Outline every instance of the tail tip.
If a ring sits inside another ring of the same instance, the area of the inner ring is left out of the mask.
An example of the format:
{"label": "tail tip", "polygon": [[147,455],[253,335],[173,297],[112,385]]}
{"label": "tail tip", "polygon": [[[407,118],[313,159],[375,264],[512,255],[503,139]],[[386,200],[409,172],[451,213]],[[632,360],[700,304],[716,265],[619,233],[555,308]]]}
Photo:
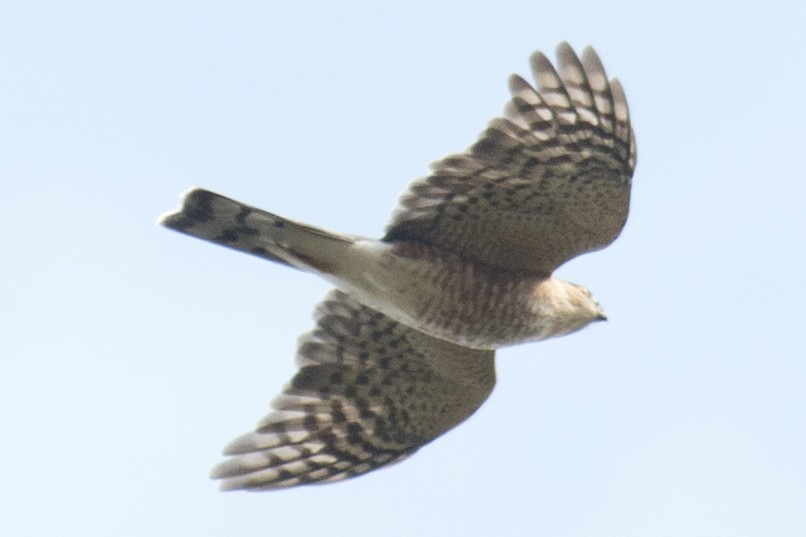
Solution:
{"label": "tail tip", "polygon": [[212,201],[216,194],[198,187],[193,187],[182,194],[180,198],[180,208],[162,215],[157,219],[157,225],[163,226],[167,228],[181,231],[197,223],[207,221],[213,218]]}

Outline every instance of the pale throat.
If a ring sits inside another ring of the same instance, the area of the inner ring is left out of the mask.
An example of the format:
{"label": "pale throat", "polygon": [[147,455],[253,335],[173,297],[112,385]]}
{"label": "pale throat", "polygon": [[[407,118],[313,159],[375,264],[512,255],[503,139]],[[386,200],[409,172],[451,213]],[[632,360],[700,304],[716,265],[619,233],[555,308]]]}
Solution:
{"label": "pale throat", "polygon": [[579,298],[576,286],[565,281],[551,277],[536,283],[532,290],[535,312],[539,315],[555,315],[559,313],[575,311],[578,307]]}

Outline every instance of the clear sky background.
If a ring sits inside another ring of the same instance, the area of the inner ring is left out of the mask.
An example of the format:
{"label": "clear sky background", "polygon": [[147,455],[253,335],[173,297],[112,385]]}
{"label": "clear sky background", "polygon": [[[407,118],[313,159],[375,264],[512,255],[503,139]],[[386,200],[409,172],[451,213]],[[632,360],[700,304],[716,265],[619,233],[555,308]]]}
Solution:
{"label": "clear sky background", "polygon": [[[806,5],[802,2],[577,2],[573,1],[465,2],[26,2],[4,1],[0,18],[0,222],[0,417],[3,484],[0,488],[0,534],[7,536],[202,536],[235,535],[430,536],[803,536],[806,532],[806,352],[804,346],[806,243]],[[434,160],[467,147],[507,100],[506,78],[512,71],[528,76],[528,55],[537,48],[551,54],[560,40],[596,47],[610,75],[620,77],[629,100],[639,147],[631,216],[620,239],[608,249],[571,261],[557,276],[589,286],[611,318],[569,337],[499,351],[497,390],[473,418],[399,465],[339,484],[267,493],[221,493],[207,475],[226,443],[255,426],[292,372],[296,337],[312,327],[311,310],[329,286],[313,277],[158,228],[154,223],[190,186],[203,186],[286,216],[344,232],[380,236],[398,194]]]}

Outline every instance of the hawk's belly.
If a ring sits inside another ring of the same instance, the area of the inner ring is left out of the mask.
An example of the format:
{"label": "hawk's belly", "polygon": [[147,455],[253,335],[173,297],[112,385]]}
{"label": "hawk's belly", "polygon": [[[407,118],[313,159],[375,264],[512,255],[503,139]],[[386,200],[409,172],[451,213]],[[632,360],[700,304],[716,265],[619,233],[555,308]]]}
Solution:
{"label": "hawk's belly", "polygon": [[356,255],[331,278],[338,287],[366,305],[383,313],[395,320],[430,335],[467,347],[487,349],[548,338],[554,335],[550,320],[542,318],[535,303],[535,289],[546,279],[533,276],[504,273],[455,254],[440,251],[419,243],[405,242],[389,244],[376,241],[358,241],[354,246]]}

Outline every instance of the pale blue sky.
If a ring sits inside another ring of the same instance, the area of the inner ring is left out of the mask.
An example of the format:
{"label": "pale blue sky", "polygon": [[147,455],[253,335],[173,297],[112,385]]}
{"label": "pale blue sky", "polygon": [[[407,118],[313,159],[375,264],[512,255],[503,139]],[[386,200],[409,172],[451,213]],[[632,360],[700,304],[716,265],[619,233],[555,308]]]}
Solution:
{"label": "pale blue sky", "polygon": [[[806,67],[806,8],[802,2],[525,2],[243,2],[4,2],[0,19],[0,156],[3,274],[0,284],[0,421],[3,427],[0,532],[3,536],[424,535],[676,536],[806,535],[806,354],[803,343],[806,258]],[[310,311],[329,286],[311,276],[160,229],[153,222],[190,186],[203,186],[295,219],[350,233],[379,236],[398,193],[432,161],[468,146],[507,100],[506,77],[513,72],[528,75],[528,55],[537,48],[550,54],[560,40],[596,46],[610,75],[620,77],[630,102],[639,151],[631,217],[621,238],[609,249],[574,260],[557,275],[592,288],[611,318],[571,337],[500,351],[496,392],[473,418],[400,465],[340,484],[261,494],[220,493],[207,476],[225,443],[254,426],[293,371],[295,339],[312,326]]]}

